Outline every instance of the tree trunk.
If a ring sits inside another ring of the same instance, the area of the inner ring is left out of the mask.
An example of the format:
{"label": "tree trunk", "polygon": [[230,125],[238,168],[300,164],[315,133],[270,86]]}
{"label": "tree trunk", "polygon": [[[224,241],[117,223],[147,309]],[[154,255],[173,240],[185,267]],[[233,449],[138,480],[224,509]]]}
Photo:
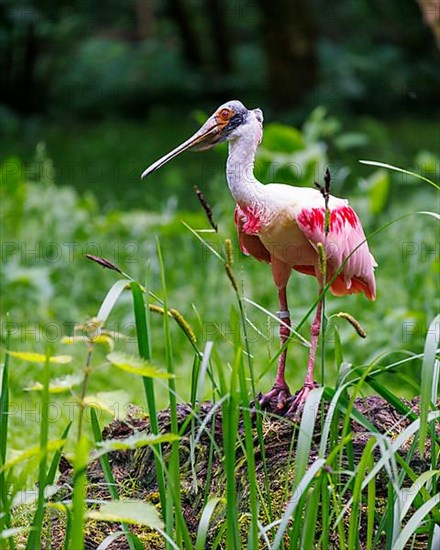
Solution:
{"label": "tree trunk", "polygon": [[221,73],[226,76],[230,76],[233,68],[232,53],[231,54],[232,39],[226,15],[225,5],[222,0],[207,0],[206,5],[207,11],[210,21],[210,25],[212,36],[212,40],[214,47],[214,55],[213,66]]}
{"label": "tree trunk", "polygon": [[156,16],[155,15],[155,0],[136,0],[134,4],[135,14],[136,18],[137,36],[138,40],[144,40],[152,37],[155,33]]}
{"label": "tree trunk", "polygon": [[188,63],[194,67],[199,68],[205,64],[205,57],[201,46],[194,22],[195,18],[195,14],[192,6],[184,0],[168,0],[168,9],[171,17],[174,21],[177,27],[180,37],[185,58]]}
{"label": "tree trunk", "polygon": [[316,81],[317,62],[316,55],[316,25],[311,12],[310,4],[305,0],[257,0],[262,16],[261,32],[266,53],[269,84],[274,106],[279,110],[291,109],[298,106],[306,94],[311,91]]}

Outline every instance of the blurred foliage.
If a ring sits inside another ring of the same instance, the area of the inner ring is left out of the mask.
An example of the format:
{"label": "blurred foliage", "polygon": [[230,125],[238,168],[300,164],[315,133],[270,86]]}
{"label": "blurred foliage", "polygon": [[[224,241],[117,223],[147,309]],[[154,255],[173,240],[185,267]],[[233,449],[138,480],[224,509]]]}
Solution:
{"label": "blurred foliage", "polygon": [[[323,104],[334,110],[353,110],[384,115],[410,107],[421,112],[429,112],[434,104],[440,78],[436,70],[437,54],[434,38],[414,0],[400,0],[353,2],[346,0],[329,3],[322,0],[282,7],[279,0],[209,1],[201,3],[190,0],[175,2],[160,0],[98,3],[92,0],[49,2],[45,0],[4,1],[0,3],[0,42],[1,46],[0,103],[21,113],[48,113],[56,117],[75,116],[99,117],[120,114],[142,116],[155,104],[225,100],[232,95],[247,101],[258,101],[267,108],[276,104],[277,92],[273,85],[273,60],[289,54],[276,48],[285,48],[285,43],[275,41],[269,45],[265,40],[269,22],[263,17],[270,2],[274,13],[300,9],[294,18],[278,17],[276,21],[280,36],[292,36],[291,55],[295,56],[295,35],[299,33],[284,27],[298,20],[312,29],[314,38],[310,55],[317,60],[316,83],[301,91],[304,105],[284,99],[283,110],[301,112],[317,104]],[[282,63],[277,70],[284,72],[276,79],[291,89],[291,98],[298,97],[294,87],[300,87],[312,67],[298,63]]]}
{"label": "blurred foliage", "polygon": [[[229,320],[229,309],[234,299],[223,271],[214,258],[182,227],[181,220],[196,228],[207,228],[203,212],[176,211],[172,198],[161,212],[152,213],[142,209],[104,211],[91,191],[79,196],[72,186],[57,186],[52,162],[41,143],[32,163],[25,167],[17,156],[7,159],[1,167],[2,237],[2,331],[4,336],[6,311],[16,329],[12,339],[24,339],[33,351],[43,350],[49,338],[57,344],[63,334],[71,334],[73,325],[95,315],[99,304],[114,279],[114,275],[85,260],[86,253],[106,257],[142,281],[150,264],[152,290],[160,294],[159,270],[155,250],[155,237],[159,234],[164,251],[170,303],[189,319],[200,341],[209,338],[219,339],[227,351],[231,335],[222,336],[222,324]],[[383,351],[404,348],[416,352],[422,349],[425,325],[437,309],[438,246],[430,218],[415,216],[391,226],[373,238],[371,248],[378,262],[378,301],[373,304],[358,296],[328,300],[327,314],[345,309],[363,322],[369,334],[366,341],[358,342],[349,327],[341,327],[343,338],[349,342],[348,359],[360,364]],[[333,127],[335,152],[339,141],[346,144],[350,142],[337,120],[329,121],[314,111],[302,130],[275,124],[269,125],[257,159],[257,167],[265,177],[307,186],[322,178],[318,171],[330,166],[336,195],[350,179],[350,200],[360,215],[367,234],[382,224],[406,212],[431,209],[434,191],[412,178],[359,165],[354,176],[346,167],[329,165],[323,133],[327,136]],[[275,308],[275,297],[268,268],[235,250],[236,273],[241,273],[246,294],[270,310]],[[223,180],[223,174],[213,174],[211,184],[218,192],[206,191],[221,232],[208,239],[216,249],[222,247],[223,239],[234,235],[233,204]],[[294,273],[290,292],[295,320],[301,319],[317,291],[311,278]],[[274,327],[269,327],[264,314],[251,310],[249,316],[267,338],[254,334],[252,341],[256,356],[266,356],[268,348],[276,349],[277,341]],[[116,313],[114,330],[121,332],[133,325],[129,308],[122,302]],[[177,330],[176,360],[183,371],[192,351]],[[300,363],[306,360],[304,349],[293,347],[291,361]],[[422,152],[415,159],[435,164],[440,161],[433,153]],[[159,358],[162,341],[159,335],[155,345]],[[153,317],[153,330],[161,331],[161,320],[156,324]],[[301,285],[301,293],[295,292],[297,285]]]}

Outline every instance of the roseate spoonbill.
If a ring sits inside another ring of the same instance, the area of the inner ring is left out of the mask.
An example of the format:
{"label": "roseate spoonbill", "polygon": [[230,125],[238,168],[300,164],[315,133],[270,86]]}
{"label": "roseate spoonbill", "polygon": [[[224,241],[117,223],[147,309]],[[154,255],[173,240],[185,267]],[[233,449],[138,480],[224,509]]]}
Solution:
{"label": "roseate spoonbill", "polygon": [[[375,286],[374,269],[377,264],[370,253],[359,218],[346,200],[329,196],[327,206],[329,210],[329,231],[325,241],[325,208],[323,196],[317,189],[295,187],[284,184],[261,184],[253,174],[255,154],[262,139],[263,112],[259,109],[248,110],[240,101],[234,100],[221,105],[215,112],[193,136],[147,168],[142,174],[142,178],[150,174],[187,149],[206,150],[226,140],[229,144],[229,152],[226,166],[226,177],[229,188],[236,203],[235,219],[240,247],[243,253],[270,264],[279,299],[280,339],[282,347],[290,333],[291,324],[287,301],[286,288],[292,270],[317,277],[320,296],[323,288],[323,278],[319,264],[319,246],[325,242],[327,283],[347,259],[341,271],[333,282],[330,289],[334,295],[339,296],[362,292],[371,300],[375,300]],[[261,406],[266,408],[273,399],[281,411],[289,405],[287,413],[291,413],[300,408],[314,385],[313,372],[319,333],[321,328],[322,300],[319,300],[311,327],[311,345],[306,378],[302,389],[292,396],[285,380],[286,349],[280,354],[274,387],[260,399]]]}

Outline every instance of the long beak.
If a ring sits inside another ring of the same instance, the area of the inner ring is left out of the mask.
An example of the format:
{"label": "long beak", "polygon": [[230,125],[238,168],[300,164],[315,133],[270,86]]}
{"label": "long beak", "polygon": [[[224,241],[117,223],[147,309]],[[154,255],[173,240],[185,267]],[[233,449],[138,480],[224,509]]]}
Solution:
{"label": "long beak", "polygon": [[221,141],[222,135],[222,131],[226,125],[223,121],[218,123],[216,115],[210,117],[202,127],[190,138],[158,160],[151,165],[142,173],[141,178],[144,178],[161,167],[169,161],[183,152],[190,149],[197,150],[199,151],[211,148]]}

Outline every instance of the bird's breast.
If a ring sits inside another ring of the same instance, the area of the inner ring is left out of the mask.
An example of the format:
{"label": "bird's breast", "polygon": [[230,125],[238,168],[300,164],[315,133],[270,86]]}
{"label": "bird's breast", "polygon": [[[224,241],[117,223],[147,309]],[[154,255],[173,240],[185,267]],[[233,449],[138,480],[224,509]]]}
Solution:
{"label": "bird's breast", "polygon": [[280,260],[292,266],[299,265],[315,265],[316,261],[316,252],[297,224],[293,214],[289,212],[280,212],[266,223],[261,224],[258,235],[263,244],[270,254]]}

